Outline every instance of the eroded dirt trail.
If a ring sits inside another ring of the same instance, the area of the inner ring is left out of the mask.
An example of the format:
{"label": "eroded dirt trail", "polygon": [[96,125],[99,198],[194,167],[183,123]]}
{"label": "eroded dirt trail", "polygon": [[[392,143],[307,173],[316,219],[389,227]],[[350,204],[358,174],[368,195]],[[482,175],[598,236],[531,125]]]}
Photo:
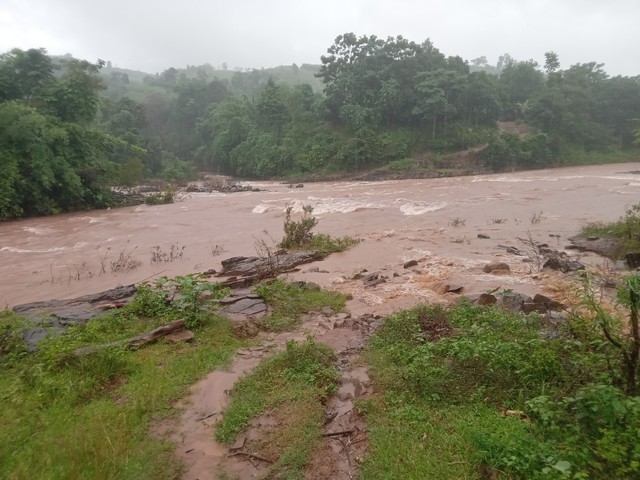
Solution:
{"label": "eroded dirt trail", "polygon": [[[248,457],[230,456],[233,450],[217,442],[214,437],[214,428],[228,402],[227,391],[231,389],[236,381],[256,368],[264,358],[284,349],[289,340],[302,341],[312,335],[316,341],[326,344],[336,352],[342,377],[338,394],[327,403],[327,414],[331,419],[326,423],[327,433],[345,430],[354,430],[350,434],[327,438],[322,448],[324,452],[321,464],[310,466],[308,478],[353,478],[357,470],[357,458],[361,457],[366,447],[364,423],[357,417],[353,408],[353,399],[364,395],[368,390],[368,377],[365,366],[357,364],[357,356],[364,346],[379,320],[367,315],[354,319],[348,314],[327,315],[320,313],[313,313],[306,316],[301,327],[293,332],[262,335],[258,346],[240,350],[228,369],[209,373],[206,377],[192,386],[190,395],[179,404],[184,409],[178,419],[165,421],[153,427],[153,434],[168,438],[176,444],[175,454],[184,464],[183,480],[205,480],[217,478],[222,471],[234,478],[244,479],[259,478],[269,465]],[[270,426],[268,418],[257,418],[242,436],[243,442],[261,435],[261,427]],[[355,438],[356,434],[362,434],[355,448],[342,445],[346,441]],[[331,468],[338,476],[322,476],[326,468]]]}

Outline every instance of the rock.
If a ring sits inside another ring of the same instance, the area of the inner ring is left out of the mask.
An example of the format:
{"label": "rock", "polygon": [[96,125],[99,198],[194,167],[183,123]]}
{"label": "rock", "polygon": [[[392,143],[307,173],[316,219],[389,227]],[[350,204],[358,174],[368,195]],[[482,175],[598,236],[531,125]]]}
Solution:
{"label": "rock", "polygon": [[455,285],[446,285],[445,288],[445,293],[455,293],[460,294],[462,291],[464,287],[463,286]]}
{"label": "rock", "polygon": [[318,267],[312,267],[305,271],[308,273],[316,273],[320,271],[320,268]]}
{"label": "rock", "polygon": [[562,264],[560,260],[557,258],[549,258],[543,265],[543,269],[548,268],[554,270],[559,270],[562,268]]}
{"label": "rock", "polygon": [[289,253],[285,251],[280,251],[269,257],[251,257],[239,256],[226,259],[221,262],[223,269],[215,276],[232,276],[249,277],[253,279],[269,278],[283,272],[289,271],[298,265],[315,261],[324,258],[321,253],[313,251],[306,251]]}
{"label": "rock", "polygon": [[297,184],[296,183],[295,188],[302,188],[305,186],[301,183]]}
{"label": "rock", "polygon": [[374,272],[362,277],[362,280],[365,285],[365,286],[370,287],[377,285],[381,283],[385,283],[386,279],[378,272]]}
{"label": "rock", "polygon": [[408,268],[419,265],[417,260],[409,260],[403,264],[403,268],[407,269]]}
{"label": "rock", "polygon": [[477,235],[477,238],[480,239],[490,239],[491,237],[489,235],[480,233],[480,234]]}
{"label": "rock", "polygon": [[566,270],[563,271],[569,272],[573,272],[577,271],[584,270],[586,269],[585,265],[580,262],[576,261],[568,261],[565,266]]}
{"label": "rock", "polygon": [[586,239],[588,241],[596,241],[600,239],[600,237],[598,236],[587,236]]}
{"label": "rock", "polygon": [[216,270],[214,269],[209,269],[202,273],[203,275],[207,276],[211,276],[216,274]]}
{"label": "rock", "polygon": [[626,253],[625,258],[627,265],[629,269],[635,269],[639,267],[640,267],[640,252],[628,252],[630,253]]}
{"label": "rock", "polygon": [[480,305],[492,305],[496,304],[498,300],[497,299],[493,294],[485,293],[481,293],[477,300],[477,304]]}
{"label": "rock", "polygon": [[539,304],[543,305],[548,310],[560,310],[566,308],[563,304],[544,295],[540,294],[536,294],[533,299],[533,302]]}
{"label": "rock", "polygon": [[267,311],[267,306],[263,299],[257,298],[243,297],[234,302],[226,305],[221,309],[223,313],[232,314],[237,314],[249,317],[250,316],[254,316],[265,315]]}
{"label": "rock", "polygon": [[172,343],[177,343],[186,342],[184,343],[192,342],[195,337],[195,335],[193,331],[187,329],[183,329],[169,334],[165,336],[166,340]]}
{"label": "rock", "polygon": [[522,312],[528,315],[529,314],[533,312],[544,313],[547,311],[546,307],[542,304],[531,301],[528,301],[523,303],[522,308]]}
{"label": "rock", "polygon": [[531,300],[530,297],[524,294],[516,292],[503,292],[498,299],[499,303],[505,308],[517,312],[523,311],[523,306],[526,302]]}
{"label": "rock", "polygon": [[330,307],[326,306],[325,308],[324,306],[320,312],[320,313],[325,316],[328,317],[332,316],[334,314],[334,310]]}
{"label": "rock", "polygon": [[483,267],[483,273],[510,273],[510,269],[509,265],[503,262],[491,262]]}
{"label": "rock", "polygon": [[394,278],[400,277],[400,274],[396,272],[394,272],[393,275]]}
{"label": "rock", "polygon": [[13,308],[14,313],[35,321],[39,324],[45,324],[53,322],[53,324],[67,325],[85,322],[104,313],[106,306],[127,304],[134,297],[136,290],[136,285],[126,285],[102,292],[83,296],[71,299],[42,301],[18,305]]}

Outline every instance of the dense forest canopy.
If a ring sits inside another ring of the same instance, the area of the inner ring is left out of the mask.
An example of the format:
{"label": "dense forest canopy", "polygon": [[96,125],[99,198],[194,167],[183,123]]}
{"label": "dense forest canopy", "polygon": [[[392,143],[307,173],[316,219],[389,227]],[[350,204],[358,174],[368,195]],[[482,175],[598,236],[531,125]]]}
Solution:
{"label": "dense forest canopy", "polygon": [[[207,65],[167,70],[154,76],[115,68],[108,62],[93,63],[68,57],[50,57],[44,49],[14,50],[0,55],[0,219],[45,214],[110,205],[113,185],[133,185],[147,178],[159,177],[171,181],[186,180],[199,170],[253,178],[268,178],[307,174],[330,174],[377,167],[408,158],[437,159],[438,155],[475,146],[480,150],[477,167],[493,171],[561,165],[575,153],[633,150],[640,119],[640,77],[609,77],[599,63],[575,64],[563,70],[555,52],[546,52],[544,66],[532,61],[518,61],[505,54],[494,67],[483,57],[468,62],[459,57],[443,55],[429,39],[419,44],[399,36],[385,39],[348,33],[337,37],[318,65],[295,65],[265,70],[237,71]],[[531,132],[525,136],[499,132],[497,121],[525,123]]]}

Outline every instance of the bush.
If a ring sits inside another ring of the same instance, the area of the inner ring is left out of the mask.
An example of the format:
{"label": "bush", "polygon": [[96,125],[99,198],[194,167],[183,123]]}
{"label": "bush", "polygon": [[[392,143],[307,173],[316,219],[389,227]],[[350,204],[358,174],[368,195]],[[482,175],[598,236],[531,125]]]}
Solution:
{"label": "bush", "polygon": [[285,234],[279,245],[284,248],[299,248],[309,243],[313,237],[312,229],[317,225],[318,221],[312,214],[314,208],[310,205],[303,205],[303,217],[299,221],[292,220],[291,215],[294,207],[287,207],[285,214],[284,230]]}

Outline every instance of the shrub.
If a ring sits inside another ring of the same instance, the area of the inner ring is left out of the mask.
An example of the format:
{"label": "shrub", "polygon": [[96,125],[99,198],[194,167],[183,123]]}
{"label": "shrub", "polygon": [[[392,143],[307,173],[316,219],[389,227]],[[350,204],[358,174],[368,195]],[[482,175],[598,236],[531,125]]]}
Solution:
{"label": "shrub", "polygon": [[303,217],[297,221],[291,219],[293,208],[291,206],[286,209],[285,215],[284,230],[285,234],[280,244],[284,248],[299,248],[310,242],[313,236],[312,230],[317,225],[318,221],[312,214],[313,210],[313,206],[309,205],[303,205]]}

